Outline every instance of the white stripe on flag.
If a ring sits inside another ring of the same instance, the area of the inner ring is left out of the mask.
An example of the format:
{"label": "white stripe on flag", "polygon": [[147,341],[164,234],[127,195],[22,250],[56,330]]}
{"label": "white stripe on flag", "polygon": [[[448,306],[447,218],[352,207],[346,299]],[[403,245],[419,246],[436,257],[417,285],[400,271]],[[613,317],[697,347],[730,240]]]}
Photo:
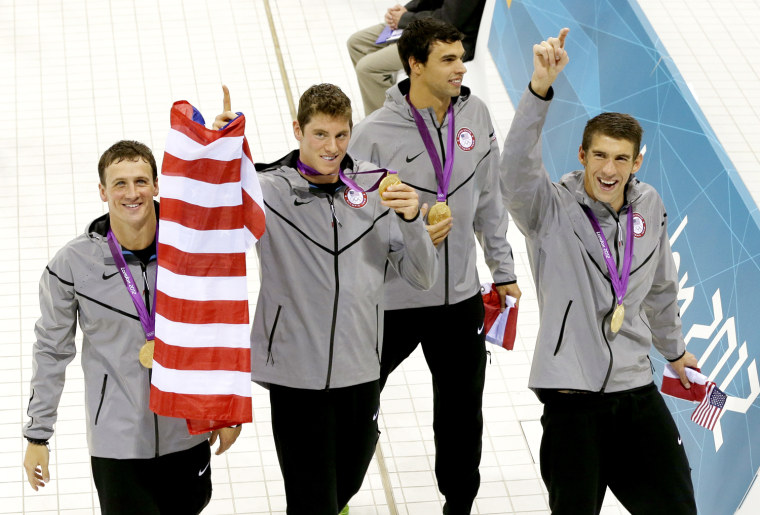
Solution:
{"label": "white stripe on flag", "polygon": [[234,182],[219,184],[213,184],[184,177],[167,175],[162,175],[160,179],[161,183],[161,197],[176,199],[194,205],[208,208],[232,206],[238,206],[242,204],[241,182]]}
{"label": "white stripe on flag", "polygon": [[161,340],[168,345],[176,347],[202,348],[209,347],[245,348],[250,346],[249,333],[249,324],[224,324],[220,323],[204,324],[190,324],[172,321],[157,313],[155,321],[156,333]]}
{"label": "white stripe on flag", "polygon": [[221,161],[229,161],[243,157],[242,144],[243,136],[232,137],[234,136],[222,137],[206,145],[198,143],[182,133],[174,129],[170,129],[165,148],[166,152],[178,158],[186,161],[190,161],[198,159],[211,159]]}
{"label": "white stripe on flag", "polygon": [[164,368],[158,362],[154,361],[153,366],[152,384],[161,391],[184,394],[201,395],[228,395],[232,394],[244,397],[251,397],[251,373],[222,370],[187,371]]}
{"label": "white stripe on flag", "polygon": [[[701,385],[705,384],[708,380],[706,376],[695,370],[691,368],[686,367],[685,369],[687,377],[690,383],[696,383]],[[666,364],[663,370],[663,376],[678,379],[680,382],[680,378],[670,364]]]}
{"label": "white stripe on flag", "polygon": [[165,268],[159,266],[160,281],[159,288],[161,292],[174,298],[196,301],[225,300],[234,301],[247,301],[247,283],[246,276],[220,277],[198,276],[189,276],[176,274]]}
{"label": "white stripe on flag", "polygon": [[244,156],[241,163],[241,179],[242,187],[255,202],[260,206],[264,207],[263,198],[263,194],[253,163],[245,156]]}
{"label": "white stripe on flag", "polygon": [[199,231],[167,220],[160,220],[159,243],[168,244],[184,252],[201,254],[208,253],[239,253],[245,251],[245,241],[246,236],[243,229]]}

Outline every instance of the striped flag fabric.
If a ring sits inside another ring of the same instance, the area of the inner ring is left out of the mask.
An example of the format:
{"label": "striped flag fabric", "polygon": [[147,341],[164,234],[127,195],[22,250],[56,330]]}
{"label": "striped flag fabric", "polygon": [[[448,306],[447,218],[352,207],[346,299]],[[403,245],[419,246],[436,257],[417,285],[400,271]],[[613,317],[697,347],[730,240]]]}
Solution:
{"label": "striped flag fabric", "polygon": [[663,370],[663,377],[661,389],[661,393],[671,396],[694,402],[700,402],[705,398],[707,385],[709,381],[707,377],[701,373],[700,368],[692,368],[686,367],[685,370],[690,385],[689,389],[684,388],[677,373],[670,364],[666,364]]}
{"label": "striped flag fabric", "polygon": [[245,253],[263,234],[265,225],[263,198],[245,136],[245,118],[241,115],[220,131],[207,129],[199,112],[186,101],[175,102],[171,110],[171,127],[166,144],[160,183],[161,195],[157,254],[158,258],[155,350],[151,383],[150,408],[159,415],[186,418],[190,434],[199,434],[223,427],[252,421],[249,324]]}
{"label": "striped flag fabric", "polygon": [[706,395],[691,416],[691,420],[700,425],[712,431],[725,405],[728,396],[718,388],[714,382],[709,382],[707,388]]}

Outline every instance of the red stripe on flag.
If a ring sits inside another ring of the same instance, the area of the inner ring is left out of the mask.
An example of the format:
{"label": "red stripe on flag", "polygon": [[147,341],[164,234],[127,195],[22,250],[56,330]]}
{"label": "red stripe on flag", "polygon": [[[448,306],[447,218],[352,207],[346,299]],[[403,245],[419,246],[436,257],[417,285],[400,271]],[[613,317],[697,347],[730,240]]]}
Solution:
{"label": "red stripe on flag", "polygon": [[177,223],[185,227],[201,231],[208,230],[233,230],[242,228],[244,224],[244,207],[239,206],[205,207],[187,203],[181,200],[166,198],[162,198],[160,208],[160,219]]}
{"label": "red stripe on flag", "polygon": [[185,370],[224,370],[250,373],[251,369],[250,347],[244,348],[214,347],[205,347],[199,348],[181,347],[168,345],[157,337],[155,343],[154,360],[166,369]]}
{"label": "red stripe on flag", "polygon": [[186,253],[168,244],[158,243],[158,255],[160,259],[160,265],[176,274],[199,277],[246,277],[245,253],[206,253],[202,254]]}
{"label": "red stripe on flag", "polygon": [[162,175],[183,177],[211,184],[222,184],[238,182],[240,180],[241,160],[240,158],[227,161],[201,158],[190,161],[184,160],[165,152],[162,167]]}
{"label": "red stripe on flag", "polygon": [[156,300],[162,307],[160,314],[167,319],[175,322],[193,324],[210,324],[214,323],[235,324],[248,324],[248,300],[220,300],[198,301],[173,298],[159,290],[156,294]]}
{"label": "red stripe on flag", "polygon": [[192,105],[185,101],[180,101],[175,103],[170,112],[170,120],[172,129],[177,130],[199,144],[205,146],[223,137],[240,137],[244,136],[245,122],[245,117],[241,115],[234,120],[223,130],[216,130],[208,129],[202,125],[192,120],[193,113],[193,109]]}
{"label": "red stripe on flag", "polygon": [[252,421],[252,407],[251,398],[234,395],[216,395],[182,394],[161,391],[151,384],[150,403],[150,408],[155,414],[183,418],[198,418],[198,413],[203,413],[209,421],[222,421],[228,426]]}
{"label": "red stripe on flag", "polygon": [[255,202],[245,190],[243,190],[243,206],[245,218],[245,225],[257,239],[260,239],[265,230],[265,214],[260,205]]}

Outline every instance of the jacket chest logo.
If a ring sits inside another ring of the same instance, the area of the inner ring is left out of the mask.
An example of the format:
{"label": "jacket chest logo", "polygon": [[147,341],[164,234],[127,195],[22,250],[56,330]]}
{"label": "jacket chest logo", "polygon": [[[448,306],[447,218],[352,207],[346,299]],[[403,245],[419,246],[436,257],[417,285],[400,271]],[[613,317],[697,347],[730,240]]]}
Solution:
{"label": "jacket chest logo", "polygon": [[366,205],[367,201],[367,196],[366,192],[361,191],[357,191],[349,188],[346,188],[344,192],[344,199],[347,205],[353,208],[359,209]]}
{"label": "jacket chest logo", "polygon": [[456,140],[457,144],[461,150],[465,151],[469,151],[473,149],[475,145],[475,138],[473,132],[469,128],[463,127],[457,133]]}
{"label": "jacket chest logo", "polygon": [[646,232],[646,223],[642,215],[638,213],[634,212],[633,215],[633,232],[635,237],[639,238],[643,237]]}

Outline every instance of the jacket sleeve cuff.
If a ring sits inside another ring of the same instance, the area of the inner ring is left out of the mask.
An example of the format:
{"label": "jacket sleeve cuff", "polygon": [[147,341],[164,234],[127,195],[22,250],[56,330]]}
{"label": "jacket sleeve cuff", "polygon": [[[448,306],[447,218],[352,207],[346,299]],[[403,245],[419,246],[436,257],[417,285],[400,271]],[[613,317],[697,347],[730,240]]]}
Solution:
{"label": "jacket sleeve cuff", "polygon": [[418,211],[414,218],[408,220],[405,218],[404,218],[403,214],[396,212],[396,214],[399,218],[405,222],[410,223],[414,222],[415,221],[419,218],[420,214],[420,213],[419,209]]}
{"label": "jacket sleeve cuff", "polygon": [[671,363],[677,361],[683,357],[685,355],[686,351],[685,349],[679,356],[673,359],[667,359],[669,363],[670,361]]}
{"label": "jacket sleeve cuff", "polygon": [[32,444],[41,445],[48,445],[48,440],[44,439],[36,439],[28,437],[25,437],[28,442]]}
{"label": "jacket sleeve cuff", "polygon": [[517,283],[517,280],[510,280],[512,281],[496,282],[495,281],[494,286],[500,286],[509,285]]}
{"label": "jacket sleeve cuff", "polygon": [[533,90],[531,85],[529,81],[528,88],[530,91],[535,97],[545,101],[549,101],[553,99],[554,93],[553,86],[550,86],[545,97],[543,97],[538,94]]}

